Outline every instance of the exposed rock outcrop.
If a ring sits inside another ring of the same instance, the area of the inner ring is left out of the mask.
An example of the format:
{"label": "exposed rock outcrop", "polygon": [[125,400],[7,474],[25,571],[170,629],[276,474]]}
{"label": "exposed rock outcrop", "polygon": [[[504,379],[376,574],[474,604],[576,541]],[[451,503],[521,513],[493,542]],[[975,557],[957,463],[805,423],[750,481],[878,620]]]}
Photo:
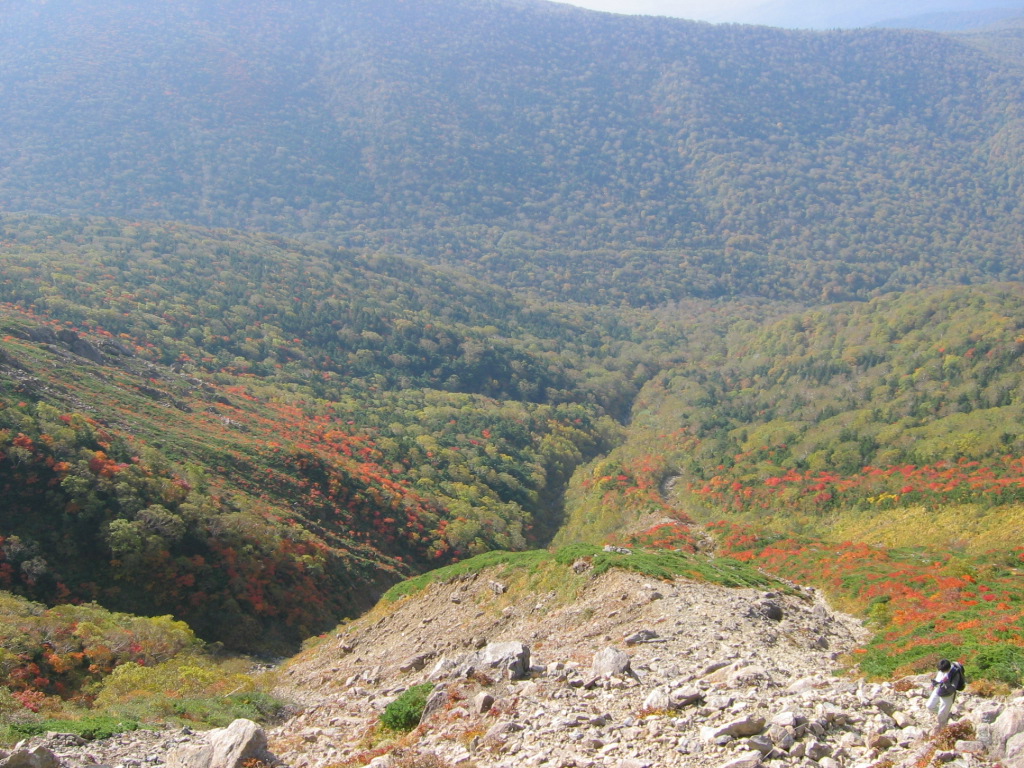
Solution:
{"label": "exposed rock outcrop", "polygon": [[205,734],[205,739],[199,744],[182,745],[166,756],[165,764],[170,768],[245,768],[258,762],[269,767],[279,761],[267,749],[267,736],[263,729],[250,720],[238,719],[225,728],[214,729]]}

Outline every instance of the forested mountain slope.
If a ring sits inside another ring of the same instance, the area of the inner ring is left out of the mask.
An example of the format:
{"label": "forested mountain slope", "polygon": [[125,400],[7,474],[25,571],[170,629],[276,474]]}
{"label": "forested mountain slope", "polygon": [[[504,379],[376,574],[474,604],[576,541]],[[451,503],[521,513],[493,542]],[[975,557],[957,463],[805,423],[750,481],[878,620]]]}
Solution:
{"label": "forested mountain slope", "polygon": [[641,497],[626,492],[632,487],[670,488],[671,505],[701,519],[722,518],[773,525],[776,530],[809,532],[837,540],[963,548],[979,553],[1016,547],[1024,497],[1024,395],[1021,361],[1024,350],[1024,293],[1019,283],[979,287],[936,289],[799,312],[763,326],[741,321],[701,357],[662,372],[647,384],[636,401],[628,444],[578,477],[572,520],[561,536],[568,541],[593,525],[586,512],[604,507],[605,532],[665,502],[657,496]]}
{"label": "forested mountain slope", "polygon": [[560,521],[560,494],[577,464],[611,447],[620,429],[606,413],[627,408],[652,358],[634,338],[641,326],[591,310],[516,305],[505,291],[398,258],[372,258],[265,236],[107,220],[6,216],[0,222],[4,246],[0,311],[0,586],[46,601],[93,599],[135,613],[174,613],[202,634],[240,649],[282,648],[367,606],[383,588],[402,576],[486,549],[520,549],[546,541]]}
{"label": "forested mountain slope", "polygon": [[479,266],[504,284],[592,302],[658,303],[682,297],[746,294],[819,299],[852,298],[923,283],[1020,278],[1022,160],[1021,77],[1016,64],[949,37],[909,31],[800,32],[597,14],[550,3],[326,0],[154,4],[131,0],[49,3],[13,0],[0,23],[0,206],[8,210],[110,214],[319,235],[354,245],[401,251],[437,262]]}

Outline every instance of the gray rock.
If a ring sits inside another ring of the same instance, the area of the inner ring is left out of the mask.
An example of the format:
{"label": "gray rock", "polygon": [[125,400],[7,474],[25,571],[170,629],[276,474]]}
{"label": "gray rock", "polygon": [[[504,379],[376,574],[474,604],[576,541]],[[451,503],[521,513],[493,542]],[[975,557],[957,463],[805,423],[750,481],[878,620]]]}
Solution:
{"label": "gray rock", "polygon": [[886,699],[878,698],[872,700],[871,704],[887,715],[892,716],[897,709],[894,703]]}
{"label": "gray rock", "polygon": [[1004,752],[1003,763],[1007,768],[1024,768],[1024,732],[1020,732],[1011,737],[1007,740]]}
{"label": "gray rock", "polygon": [[206,744],[180,747],[169,754],[166,763],[169,768],[241,768],[246,761],[255,760],[271,765],[278,763],[277,758],[268,751],[266,734],[256,723],[245,719],[237,719],[226,728],[214,729],[206,733]]}
{"label": "gray rock", "polygon": [[521,643],[517,642],[490,643],[481,650],[460,655],[454,658],[442,657],[435,665],[427,678],[431,680],[441,680],[449,678],[467,677],[480,670],[500,670],[511,680],[528,678],[530,669],[530,648]]}
{"label": "gray rock", "polygon": [[897,711],[891,716],[898,728],[906,728],[915,724],[914,718],[902,711]]}
{"label": "gray rock", "polygon": [[102,339],[96,344],[99,348],[109,354],[116,356],[120,356],[133,358],[137,355],[132,349],[115,339]]}
{"label": "gray rock", "polygon": [[593,658],[591,672],[593,677],[604,677],[629,675],[635,678],[636,674],[632,671],[630,657],[626,653],[616,648],[608,647],[596,653]]}
{"label": "gray rock", "polygon": [[749,750],[738,755],[725,763],[721,764],[720,768],[755,768],[762,762],[762,753],[756,750]]}
{"label": "gray rock", "polygon": [[763,617],[776,622],[781,621],[784,616],[783,608],[776,602],[772,600],[763,600],[757,607],[757,612]]}
{"label": "gray rock", "polygon": [[820,761],[822,758],[831,756],[832,752],[831,746],[826,743],[817,741],[816,739],[812,739],[806,743],[804,755],[811,760]]}
{"label": "gray rock", "polygon": [[1005,709],[992,724],[990,729],[987,729],[987,736],[986,743],[991,753],[998,758],[1009,757],[1010,741],[1024,731],[1024,706],[1012,706]]}
{"label": "gray rock", "polygon": [[64,328],[56,333],[57,338],[66,345],[75,354],[97,364],[104,364],[105,358],[101,352],[89,341],[81,337],[73,331]]}
{"label": "gray rock", "polygon": [[649,629],[643,629],[628,635],[624,640],[627,646],[643,643],[655,642],[659,640],[657,632]]}
{"label": "gray rock", "polygon": [[776,747],[788,752],[792,747],[796,741],[794,728],[790,726],[784,726],[777,724],[772,724],[766,733]]}
{"label": "gray rock", "polygon": [[429,694],[426,701],[419,721],[421,724],[426,722],[437,712],[441,710],[446,706],[450,699],[450,695],[447,689],[442,686],[438,686]]}
{"label": "gray rock", "polygon": [[772,717],[771,722],[773,725],[777,725],[785,727],[795,727],[803,722],[805,722],[797,713],[790,710],[785,710]]}
{"label": "gray rock", "polygon": [[697,676],[705,678],[727,667],[735,668],[735,663],[730,661],[719,660],[706,665]]}
{"label": "gray rock", "polygon": [[744,687],[770,680],[768,673],[762,666],[750,664],[735,670],[728,675],[727,680],[727,684],[731,687],[735,688]]}
{"label": "gray rock", "polygon": [[706,705],[709,709],[721,711],[727,709],[734,703],[735,697],[731,695],[714,695],[706,697]]}
{"label": "gray rock", "polygon": [[702,694],[699,689],[692,687],[687,687],[671,690],[666,686],[660,686],[649,693],[645,699],[643,707],[651,711],[680,709],[701,700]]}
{"label": "gray rock", "polygon": [[876,733],[874,734],[869,734],[866,739],[866,746],[883,751],[896,745],[896,740],[890,735],[883,733]]}
{"label": "gray rock", "polygon": [[995,722],[1005,709],[1004,705],[997,701],[982,701],[974,710],[972,717],[975,723],[979,723],[990,724]]}
{"label": "gray rock", "polygon": [[650,711],[662,711],[672,709],[673,707],[670,696],[670,692],[666,686],[659,686],[650,692],[645,699],[643,703],[643,709]]}
{"label": "gray rock", "polygon": [[46,745],[51,748],[66,748],[82,746],[88,743],[86,739],[76,734],[71,733],[47,732],[46,737]]}
{"label": "gray rock", "polygon": [[756,715],[748,715],[725,724],[716,726],[706,726],[701,728],[701,737],[706,741],[713,741],[723,734],[734,738],[749,737],[759,734],[764,730],[765,722],[764,718]]}
{"label": "gray rock", "polygon": [[702,692],[696,687],[689,686],[673,689],[670,694],[670,698],[673,706],[676,709],[700,702],[703,696]]}
{"label": "gray rock", "polygon": [[901,728],[896,719],[880,713],[875,719],[881,729],[885,730]]}
{"label": "gray rock", "polygon": [[495,701],[494,696],[485,691],[482,691],[473,698],[471,711],[480,714],[488,712]]}
{"label": "gray rock", "polygon": [[916,742],[927,736],[925,730],[917,726],[911,726],[901,730],[898,735],[898,744],[903,747]]}
{"label": "gray rock", "polygon": [[404,672],[417,671],[422,670],[433,654],[429,653],[421,653],[413,656],[406,660],[400,667],[400,671]]}
{"label": "gray rock", "polygon": [[775,746],[770,738],[764,734],[760,734],[751,737],[746,741],[746,745],[751,749],[760,752],[763,756],[767,756],[772,751]]}
{"label": "gray rock", "polygon": [[798,694],[813,690],[819,681],[813,677],[805,677],[797,680],[790,684],[786,689],[786,693],[793,694]]}
{"label": "gray rock", "polygon": [[499,669],[505,672],[510,680],[514,680],[528,677],[530,666],[530,650],[528,646],[518,642],[489,643],[479,654],[479,659],[482,666],[491,669]]}
{"label": "gray rock", "polygon": [[45,747],[39,746],[30,749],[24,748],[16,749],[6,758],[0,762],[0,768],[59,768],[60,762],[54,753]]}
{"label": "gray rock", "polygon": [[491,727],[484,736],[484,740],[494,743],[504,743],[512,734],[523,730],[524,726],[512,721],[502,721]]}
{"label": "gray rock", "polygon": [[820,720],[825,727],[840,727],[849,723],[852,717],[846,712],[827,702],[820,707],[821,716]]}
{"label": "gray rock", "polygon": [[986,753],[986,748],[983,742],[975,740],[958,740],[955,744],[955,748],[956,752],[978,755]]}

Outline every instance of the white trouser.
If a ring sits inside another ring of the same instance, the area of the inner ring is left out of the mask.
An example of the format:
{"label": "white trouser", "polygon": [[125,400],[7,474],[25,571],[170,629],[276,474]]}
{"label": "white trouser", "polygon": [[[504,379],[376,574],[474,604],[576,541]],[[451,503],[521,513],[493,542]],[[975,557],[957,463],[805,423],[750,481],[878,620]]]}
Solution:
{"label": "white trouser", "polygon": [[937,714],[938,728],[943,728],[948,722],[955,699],[955,692],[948,696],[938,696],[938,686],[932,692],[926,705],[927,709]]}

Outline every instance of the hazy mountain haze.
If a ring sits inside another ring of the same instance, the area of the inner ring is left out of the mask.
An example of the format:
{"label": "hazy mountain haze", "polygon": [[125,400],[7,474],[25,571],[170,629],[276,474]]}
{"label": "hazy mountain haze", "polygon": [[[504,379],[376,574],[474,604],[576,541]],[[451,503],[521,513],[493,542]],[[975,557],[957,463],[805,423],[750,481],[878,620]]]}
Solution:
{"label": "hazy mountain haze", "polygon": [[826,29],[866,27],[900,21],[899,26],[914,26],[918,16],[960,14],[964,24],[971,22],[971,17],[962,17],[966,12],[972,15],[1011,11],[1024,12],[1024,4],[1017,0],[911,0],[896,5],[875,0],[852,0],[848,2],[831,2],[824,0],[726,0],[719,2],[712,0],[581,0],[570,4],[588,9],[628,15],[655,15],[721,23],[759,24],[788,28]]}

